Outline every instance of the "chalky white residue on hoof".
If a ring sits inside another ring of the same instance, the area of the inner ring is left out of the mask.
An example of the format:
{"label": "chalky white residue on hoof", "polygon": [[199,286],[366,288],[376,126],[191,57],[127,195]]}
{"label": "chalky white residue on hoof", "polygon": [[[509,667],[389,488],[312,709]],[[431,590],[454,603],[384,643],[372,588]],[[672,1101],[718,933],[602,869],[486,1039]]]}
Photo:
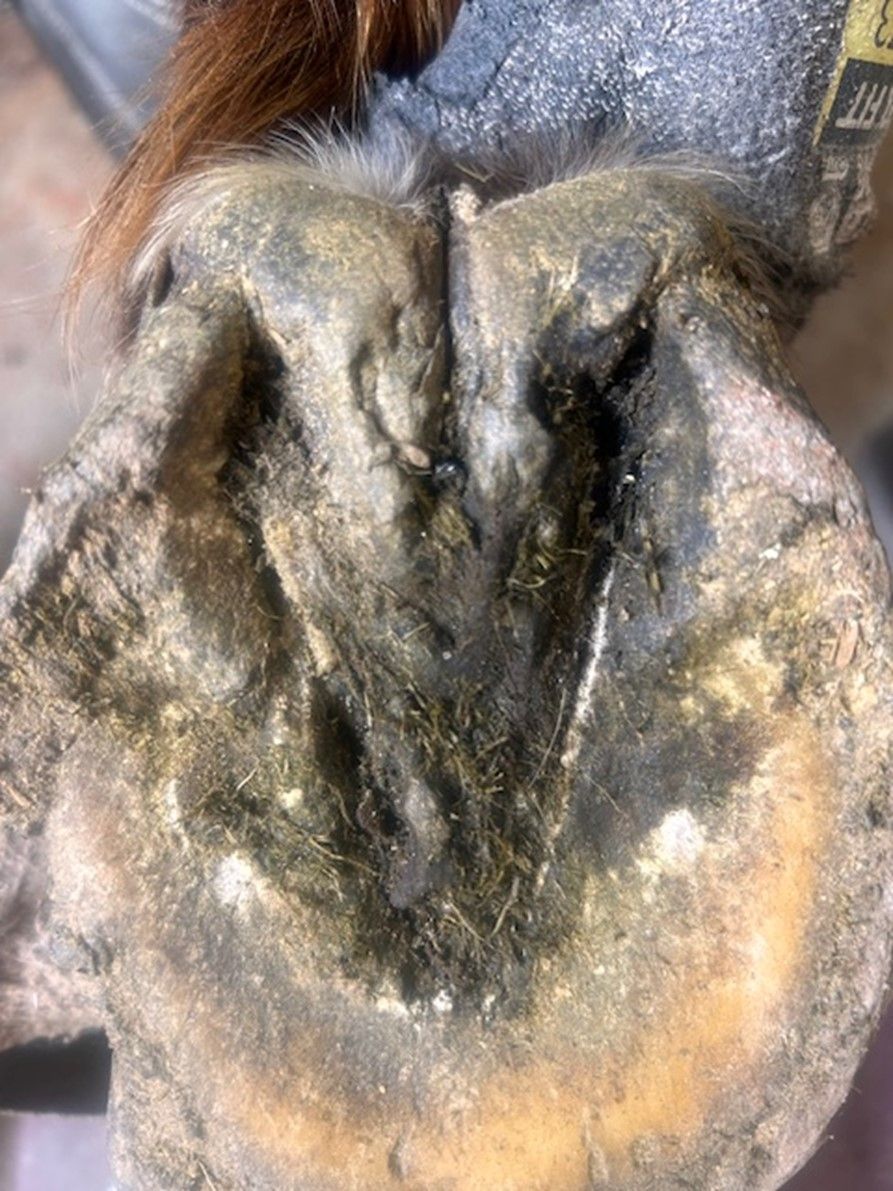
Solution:
{"label": "chalky white residue on hoof", "polygon": [[222,905],[244,912],[250,900],[256,895],[256,874],[251,864],[243,857],[236,854],[230,854],[222,859],[217,866],[213,882],[213,886],[216,897]]}
{"label": "chalky white residue on hoof", "polygon": [[305,799],[305,793],[302,787],[295,786],[288,789],[280,791],[278,796],[280,803],[285,811],[290,814],[297,814],[301,809]]}
{"label": "chalky white residue on hoof", "polygon": [[593,695],[601,661],[607,642],[607,623],[609,602],[617,567],[612,564],[603,583],[599,605],[590,633],[588,655],[578,689],[577,697],[566,739],[566,745],[560,760],[562,767],[568,771],[576,765],[582,745],[586,725],[592,711]]}
{"label": "chalky white residue on hoof", "polygon": [[381,1013],[396,1017],[400,1017],[404,1018],[409,1016],[409,1009],[405,1002],[396,995],[382,994],[375,998],[375,1007]]}
{"label": "chalky white residue on hoof", "polygon": [[166,816],[168,824],[175,831],[181,828],[182,822],[182,817],[180,799],[180,790],[178,781],[174,779],[169,781],[164,790],[163,798]]}
{"label": "chalky white residue on hoof", "polygon": [[663,876],[683,875],[694,867],[705,845],[704,831],[688,808],[671,811],[648,836],[645,842],[644,854],[637,862],[637,866],[644,876],[655,880]]}
{"label": "chalky white residue on hoof", "polygon": [[434,1011],[439,1014],[443,1014],[450,1013],[453,1008],[453,1000],[447,989],[440,989],[431,1001],[431,1006]]}

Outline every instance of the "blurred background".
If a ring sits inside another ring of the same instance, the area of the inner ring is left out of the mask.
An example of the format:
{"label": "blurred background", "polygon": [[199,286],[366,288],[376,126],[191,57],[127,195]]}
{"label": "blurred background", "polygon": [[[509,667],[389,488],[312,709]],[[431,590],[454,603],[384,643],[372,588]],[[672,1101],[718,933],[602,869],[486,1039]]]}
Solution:
{"label": "blurred background", "polygon": [[[63,351],[60,322],[61,296],[78,230],[114,169],[113,150],[126,141],[141,118],[143,105],[133,100],[131,79],[105,77],[100,60],[72,61],[78,43],[72,28],[46,22],[40,49],[15,11],[0,0],[0,141],[4,168],[0,172],[0,573],[9,561],[30,489],[40,470],[60,453],[101,389],[104,367],[101,328],[83,327],[73,361]],[[893,556],[893,138],[889,138],[875,171],[879,214],[876,230],[855,249],[845,282],[816,304],[808,323],[789,349],[793,366],[819,414],[865,483],[879,531]],[[0,1055],[0,1191],[103,1191],[113,1185],[104,1156],[107,1065],[100,1039],[79,1052],[34,1049]],[[876,1039],[847,1103],[830,1126],[817,1155],[785,1191],[893,1191],[893,1016]],[[172,27],[162,0],[95,0],[96,6],[125,4],[139,17],[129,59],[149,71]],[[95,127],[102,106],[97,98],[116,102],[120,120]],[[21,0],[20,7],[34,20],[51,9],[41,0]],[[77,82],[86,73],[94,80],[90,95]],[[63,79],[46,55],[61,63]]]}

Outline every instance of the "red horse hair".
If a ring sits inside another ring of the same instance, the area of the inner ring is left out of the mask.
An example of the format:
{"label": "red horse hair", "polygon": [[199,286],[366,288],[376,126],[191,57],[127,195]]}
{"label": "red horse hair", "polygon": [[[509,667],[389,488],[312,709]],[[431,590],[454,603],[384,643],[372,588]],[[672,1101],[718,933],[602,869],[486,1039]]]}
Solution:
{"label": "red horse hair", "polygon": [[75,302],[87,281],[99,280],[113,295],[120,292],[126,267],[148,231],[169,184],[224,146],[254,144],[284,118],[313,122],[351,119],[357,114],[370,73],[379,70],[412,70],[437,51],[451,24],[460,0],[186,0],[183,35],[172,51],[163,81],[163,101],[105,194],[88,225],[72,275],[72,292]]}

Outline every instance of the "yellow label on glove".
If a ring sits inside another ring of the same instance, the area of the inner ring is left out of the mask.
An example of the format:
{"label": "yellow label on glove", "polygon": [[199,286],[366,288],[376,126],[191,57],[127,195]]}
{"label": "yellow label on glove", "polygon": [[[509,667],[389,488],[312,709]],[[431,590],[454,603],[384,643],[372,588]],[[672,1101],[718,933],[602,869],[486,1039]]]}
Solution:
{"label": "yellow label on glove", "polygon": [[852,0],[848,12],[841,55],[816,130],[815,142],[835,144],[840,147],[857,147],[878,141],[893,121],[893,0]]}

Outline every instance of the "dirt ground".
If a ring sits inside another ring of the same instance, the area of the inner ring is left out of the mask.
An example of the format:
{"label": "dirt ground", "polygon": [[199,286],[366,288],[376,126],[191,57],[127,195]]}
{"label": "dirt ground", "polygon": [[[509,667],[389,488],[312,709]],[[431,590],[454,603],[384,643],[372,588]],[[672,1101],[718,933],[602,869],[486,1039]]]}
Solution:
{"label": "dirt ground", "polygon": [[[39,470],[61,451],[100,387],[104,363],[98,351],[99,338],[85,335],[78,368],[72,372],[62,348],[59,320],[60,295],[77,229],[110,174],[111,162],[25,34],[0,0],[0,136],[6,167],[0,174],[0,571],[6,567],[30,488]],[[877,171],[878,227],[855,251],[848,275],[841,287],[818,302],[808,325],[790,349],[796,372],[839,445],[875,485],[893,486],[893,451],[885,465],[874,450],[873,473],[868,477],[868,444],[893,423],[893,141],[891,137]],[[891,1016],[859,1074],[849,1100],[831,1126],[819,1153],[786,1191],[893,1190],[893,1020]],[[109,1186],[109,1176],[99,1156],[103,1121],[90,1118],[81,1123],[81,1133],[36,1117],[22,1123],[0,1116],[0,1186],[11,1191],[50,1191],[64,1185],[92,1191]],[[879,503],[878,528],[887,528]]]}

